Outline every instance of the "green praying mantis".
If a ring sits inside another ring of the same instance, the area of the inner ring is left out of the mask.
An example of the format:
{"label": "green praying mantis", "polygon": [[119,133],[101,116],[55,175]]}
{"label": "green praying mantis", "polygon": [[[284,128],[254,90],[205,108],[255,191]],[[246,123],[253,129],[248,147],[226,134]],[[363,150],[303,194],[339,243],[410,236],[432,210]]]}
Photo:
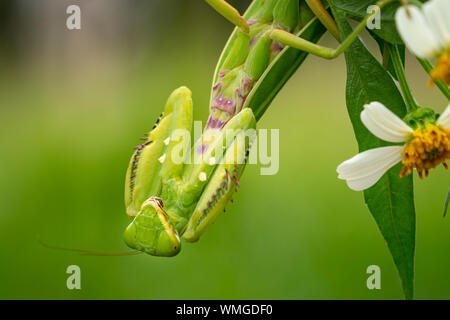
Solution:
{"label": "green praying mantis", "polygon": [[125,190],[126,211],[131,220],[124,234],[124,240],[130,248],[156,256],[173,256],[179,253],[181,246],[181,238],[189,242],[197,241],[218,216],[239,186],[239,181],[248,160],[249,151],[256,138],[256,124],[278,92],[302,63],[309,53],[331,60],[344,52],[364,29],[368,19],[385,5],[393,0],[380,1],[376,10],[366,17],[336,49],[326,48],[316,44],[327,30],[339,41],[339,31],[331,15],[320,0],[254,0],[243,16],[226,2],[221,0],[205,0],[219,13],[236,26],[221,54],[214,74],[210,100],[210,113],[201,138],[191,148],[190,135],[193,119],[193,104],[190,90],[185,87],[177,88],[169,97],[161,115],[151,131],[147,133],[142,144],[138,145],[130,161],[126,175]]}
{"label": "green praying mantis", "polygon": [[185,87],[178,88],[171,93],[160,116],[151,130],[142,138],[143,142],[137,146],[129,162],[125,182],[125,198],[126,212],[131,221],[124,233],[125,244],[136,251],[124,253],[71,249],[47,245],[38,239],[45,247],[78,252],[89,255],[116,256],[131,255],[143,252],[155,256],[175,256],[181,249],[181,238],[189,242],[196,242],[224,209],[226,205],[240,185],[239,180],[249,159],[250,148],[257,138],[256,124],[277,94],[310,53],[326,59],[334,59],[346,50],[366,27],[367,21],[387,4],[398,0],[382,0],[334,50],[316,44],[327,30],[340,42],[339,31],[333,18],[320,0],[254,0],[243,15],[223,0],[205,0],[211,7],[236,26],[222,52],[214,73],[209,106],[210,112],[201,137],[191,146],[191,135],[193,119],[193,105],[191,91]]}

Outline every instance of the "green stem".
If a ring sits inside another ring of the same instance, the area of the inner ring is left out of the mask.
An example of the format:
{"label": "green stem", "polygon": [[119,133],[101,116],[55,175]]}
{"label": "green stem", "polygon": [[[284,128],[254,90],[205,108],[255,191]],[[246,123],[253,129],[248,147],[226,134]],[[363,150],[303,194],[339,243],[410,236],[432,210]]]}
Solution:
{"label": "green stem", "polygon": [[[446,84],[442,81],[438,80],[440,81],[435,81],[436,86],[440,89],[441,92],[445,95],[448,100],[450,100],[450,90]],[[432,64],[428,61],[428,60],[417,57],[417,59],[422,66],[428,74],[430,73],[433,68]]]}
{"label": "green stem", "polygon": [[390,53],[389,47],[387,42],[385,41],[384,40],[383,49],[382,60],[383,68],[386,70],[388,70],[389,65]]}
{"label": "green stem", "polygon": [[395,45],[390,45],[391,60],[393,63],[394,68],[404,97],[406,101],[407,111],[411,112],[419,108],[419,107],[414,97],[407,81],[405,71],[403,65],[398,48],[399,47]]}

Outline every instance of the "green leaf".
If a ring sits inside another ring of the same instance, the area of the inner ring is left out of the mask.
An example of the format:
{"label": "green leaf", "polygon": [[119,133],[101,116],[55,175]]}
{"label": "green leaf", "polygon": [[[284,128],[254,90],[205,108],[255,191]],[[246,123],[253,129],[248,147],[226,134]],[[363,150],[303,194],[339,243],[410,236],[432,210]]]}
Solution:
{"label": "green leaf", "polygon": [[[401,163],[390,170],[372,187],[364,192],[365,201],[382,234],[385,239],[401,278],[404,294],[407,299],[413,299],[414,258],[415,246],[415,212],[413,194],[413,181],[411,175],[403,178],[399,178]],[[405,116],[406,108],[403,99],[394,82],[387,72],[358,39],[345,53],[347,68],[347,79],[346,98],[348,111],[359,146],[360,151],[382,146],[387,144],[370,133],[359,119],[364,104],[374,101],[379,101],[400,117]],[[346,13],[332,6],[334,15],[340,30],[343,39],[352,31],[346,20]]]}
{"label": "green leaf", "polygon": [[[394,2],[385,6],[381,11],[381,29],[376,29],[370,30],[376,35],[384,40],[393,44],[401,44],[403,43],[397,31],[395,23],[395,12],[400,5],[400,2]],[[329,0],[330,4],[334,6],[334,8],[338,9],[346,14],[350,18],[360,21],[368,14],[367,9],[369,6],[374,5],[379,1],[375,0]]]}

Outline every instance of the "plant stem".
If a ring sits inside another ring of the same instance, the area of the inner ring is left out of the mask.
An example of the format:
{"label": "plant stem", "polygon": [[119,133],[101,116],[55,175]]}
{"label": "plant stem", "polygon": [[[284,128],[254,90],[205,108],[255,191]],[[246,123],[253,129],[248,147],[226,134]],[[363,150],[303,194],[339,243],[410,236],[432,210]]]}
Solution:
{"label": "plant stem", "polygon": [[[436,86],[440,89],[441,92],[445,95],[448,100],[450,100],[450,90],[447,85],[443,82],[439,80],[440,81],[435,81]],[[432,65],[428,60],[417,57],[417,59],[422,66],[428,74],[429,74],[433,67]]]}
{"label": "plant stem", "polygon": [[382,63],[385,70],[388,70],[390,56],[390,52],[388,44],[385,40],[384,42],[383,47],[382,59]]}
{"label": "plant stem", "polygon": [[410,87],[407,81],[405,72],[398,48],[395,44],[390,46],[391,60],[393,63],[394,68],[404,97],[406,101],[407,111],[411,112],[419,108],[419,107],[413,95]]}

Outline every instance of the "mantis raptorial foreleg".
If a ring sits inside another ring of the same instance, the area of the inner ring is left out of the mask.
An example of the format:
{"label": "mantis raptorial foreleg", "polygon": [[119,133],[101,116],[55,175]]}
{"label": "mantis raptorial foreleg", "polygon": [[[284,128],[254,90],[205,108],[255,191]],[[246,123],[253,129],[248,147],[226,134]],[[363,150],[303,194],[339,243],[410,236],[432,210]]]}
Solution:
{"label": "mantis raptorial foreleg", "polygon": [[170,135],[178,129],[190,129],[192,125],[192,103],[190,90],[184,87],[181,87],[173,92],[170,96],[162,113],[151,131],[147,133],[143,139],[143,143],[135,147],[136,150],[132,156],[127,171],[125,187],[125,201],[128,216],[134,217],[140,209],[143,202],[153,195],[158,194],[161,188],[162,175],[154,173],[159,172],[174,174],[170,171],[178,171],[181,169],[172,163],[171,157],[165,162],[165,158],[166,150],[173,147],[176,141],[170,142]]}
{"label": "mantis raptorial foreleg", "polygon": [[[172,256],[178,253],[180,249],[180,237],[184,232],[194,209],[198,206],[199,201],[205,188],[216,188],[222,185],[215,180],[216,172],[221,172],[225,162],[224,157],[229,160],[229,154],[236,144],[240,144],[240,135],[240,131],[255,127],[256,122],[251,109],[245,109],[233,117],[219,133],[199,163],[192,163],[188,153],[179,155],[190,149],[190,135],[192,123],[192,103],[190,91],[186,87],[181,87],[173,92],[169,98],[161,120],[149,134],[149,140],[138,148],[138,157],[134,153],[128,170],[126,184],[127,212],[133,219],[124,234],[125,243],[132,248],[154,255],[165,256]],[[246,149],[241,147],[235,152],[239,161],[245,157]],[[242,165],[238,162],[232,162],[240,169],[235,175],[236,180],[240,174]],[[226,202],[221,202],[215,205],[218,210],[223,208]],[[195,227],[191,227],[190,232],[195,234],[197,232]],[[152,148],[154,142],[157,147]]]}
{"label": "mantis raptorial foreleg", "polygon": [[134,219],[125,232],[124,239],[130,247],[155,255],[173,256],[180,250],[180,240],[174,223],[179,221],[178,217],[169,217],[164,209],[163,201],[157,198],[165,184],[180,178],[184,165],[182,161],[174,161],[175,149],[181,145],[181,150],[186,150],[191,140],[174,138],[177,132],[190,132],[192,125],[192,102],[190,90],[185,87],[177,89],[171,94],[161,117],[151,132],[147,136],[146,142],[138,146],[136,151],[131,159],[127,173],[125,194],[127,207],[127,214]]}
{"label": "mantis raptorial foreleg", "polygon": [[233,193],[239,186],[239,179],[248,160],[249,153],[248,152],[256,135],[256,130],[248,130],[247,134],[243,131],[239,132],[233,143],[228,149],[225,156],[216,169],[213,175],[205,189],[189,221],[187,228],[183,234],[183,238],[188,241],[196,241],[215,220],[231,197]]}

